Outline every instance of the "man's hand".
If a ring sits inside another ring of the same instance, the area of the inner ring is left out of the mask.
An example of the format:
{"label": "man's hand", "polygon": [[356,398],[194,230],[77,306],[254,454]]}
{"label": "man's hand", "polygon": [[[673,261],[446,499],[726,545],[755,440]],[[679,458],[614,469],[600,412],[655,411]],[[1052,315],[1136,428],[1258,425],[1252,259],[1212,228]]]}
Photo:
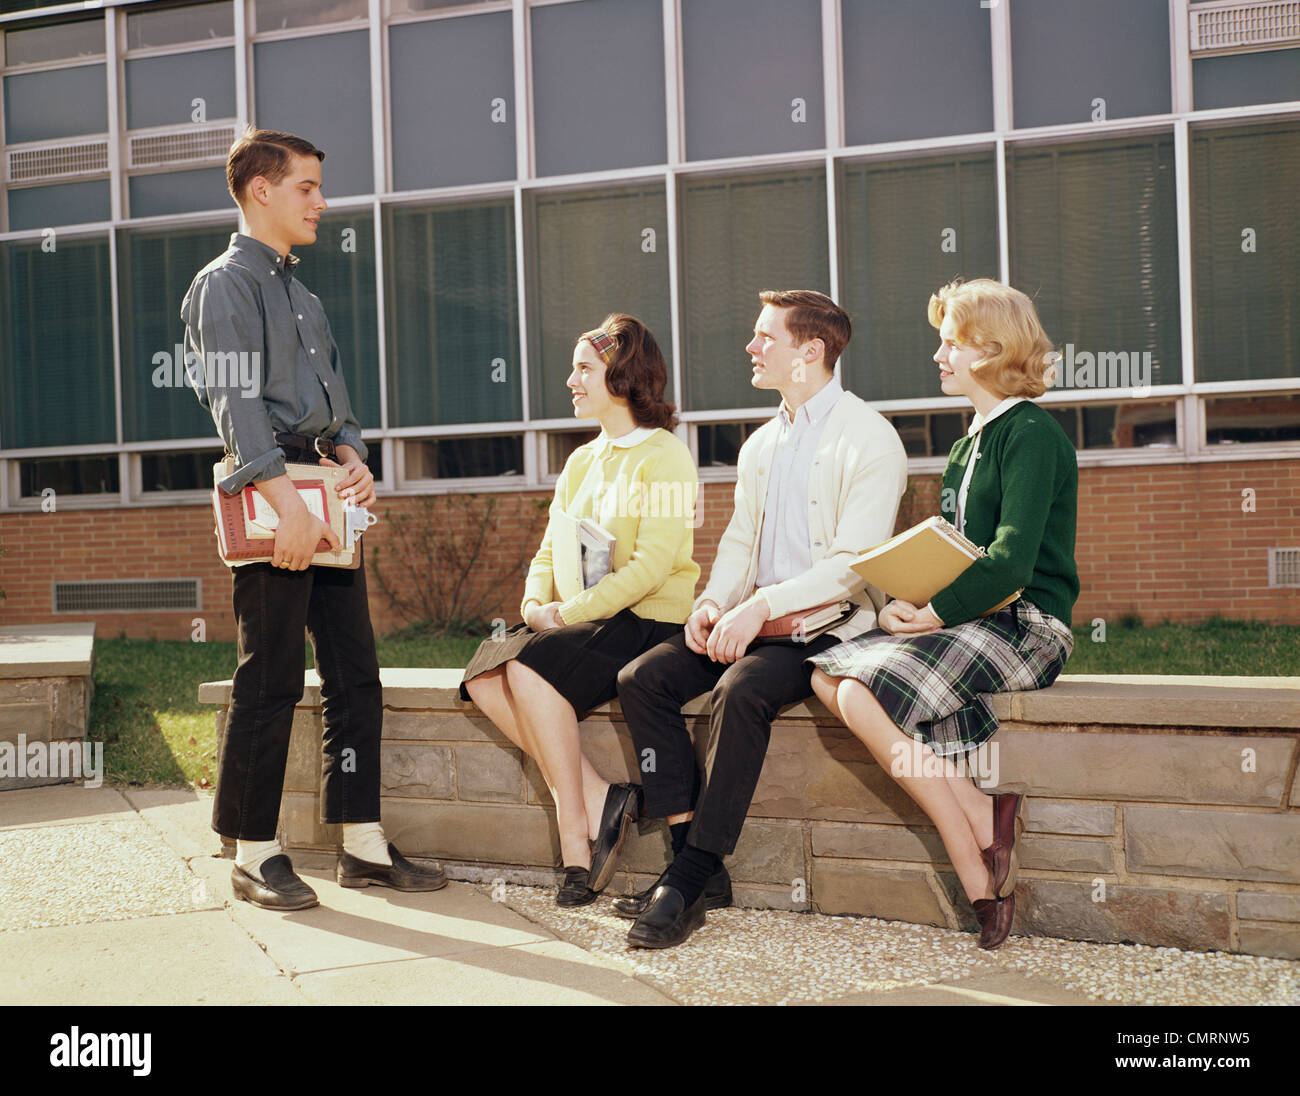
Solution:
{"label": "man's hand", "polygon": [[275,510],[279,520],[275,533],[275,540],[271,565],[290,570],[303,570],[308,567],[320,541],[325,539],[333,550],[341,548],[340,538],[323,522],[311,514],[287,475],[281,475],[256,483],[257,488]]}
{"label": "man's hand", "polygon": [[756,636],[763,623],[769,619],[770,611],[766,599],[756,593],[754,596],[724,614],[710,632],[706,646],[706,654],[714,661],[724,663],[734,663],[742,657]]}
{"label": "man's hand", "polygon": [[877,624],[884,630],[892,634],[905,635],[920,635],[938,631],[943,627],[943,623],[929,605],[919,609],[910,603],[900,600],[895,600],[888,603],[877,617]]}
{"label": "man's hand", "polygon": [[706,645],[710,633],[721,616],[720,608],[711,602],[707,602],[689,616],[684,626],[685,642],[689,649],[698,654],[707,654]]}
{"label": "man's hand", "polygon": [[339,461],[321,457],[320,464],[330,466],[342,466],[348,473],[340,483],[337,492],[340,498],[352,500],[356,506],[369,507],[375,499],[374,479],[373,475],[352,446],[340,445],[334,449]]}
{"label": "man's hand", "polygon": [[564,622],[559,612],[560,602],[553,602],[543,605],[531,600],[526,607],[524,617],[525,622],[530,629],[535,632],[540,632],[564,626]]}

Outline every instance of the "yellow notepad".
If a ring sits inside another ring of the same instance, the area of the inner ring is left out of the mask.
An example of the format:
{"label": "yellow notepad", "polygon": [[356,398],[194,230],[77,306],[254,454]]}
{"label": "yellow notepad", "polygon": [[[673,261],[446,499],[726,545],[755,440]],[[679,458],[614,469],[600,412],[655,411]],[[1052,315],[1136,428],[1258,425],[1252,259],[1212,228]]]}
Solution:
{"label": "yellow notepad", "polygon": [[[948,586],[977,560],[986,556],[984,549],[973,543],[941,516],[928,519],[860,555],[850,567],[869,583],[893,597],[920,607],[926,605],[934,595]],[[1015,600],[1019,596],[1018,592],[981,615],[989,615]]]}

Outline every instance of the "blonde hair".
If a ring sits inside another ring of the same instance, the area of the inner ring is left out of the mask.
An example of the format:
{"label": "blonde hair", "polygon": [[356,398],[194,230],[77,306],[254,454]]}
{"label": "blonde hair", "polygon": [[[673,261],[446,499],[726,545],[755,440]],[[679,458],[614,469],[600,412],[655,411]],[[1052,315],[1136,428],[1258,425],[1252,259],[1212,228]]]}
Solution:
{"label": "blonde hair", "polygon": [[971,372],[983,386],[1004,398],[1018,396],[1032,399],[1042,395],[1055,378],[1055,363],[1060,357],[1043,329],[1033,303],[1023,292],[991,279],[985,278],[964,282],[959,279],[944,286],[931,296],[927,313],[930,324],[938,330],[946,317],[951,317],[958,342],[982,351],[982,359],[971,366]]}

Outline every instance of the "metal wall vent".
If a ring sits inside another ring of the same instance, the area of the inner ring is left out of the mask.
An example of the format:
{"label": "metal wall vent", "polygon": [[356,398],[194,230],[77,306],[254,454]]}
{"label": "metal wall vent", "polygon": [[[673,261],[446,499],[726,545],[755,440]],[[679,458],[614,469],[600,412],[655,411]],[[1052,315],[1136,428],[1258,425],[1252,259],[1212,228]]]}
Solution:
{"label": "metal wall vent", "polygon": [[53,611],[82,613],[93,612],[186,611],[199,609],[201,602],[201,579],[129,580],[58,582],[53,583]]}
{"label": "metal wall vent", "polygon": [[106,140],[50,145],[8,151],[8,178],[11,183],[101,173],[108,171],[108,144]]}
{"label": "metal wall vent", "polygon": [[1242,3],[1237,0],[1228,0],[1222,3],[1194,4],[1190,6],[1190,51],[1193,57],[1258,51],[1300,45],[1300,0],[1258,0]]}
{"label": "metal wall vent", "polygon": [[1269,587],[1300,587],[1300,548],[1269,548],[1268,553],[1268,561]]}
{"label": "metal wall vent", "polygon": [[184,165],[219,160],[224,162],[235,139],[235,128],[232,124],[202,129],[191,126],[179,131],[132,136],[129,140],[130,167],[135,168],[168,165]]}

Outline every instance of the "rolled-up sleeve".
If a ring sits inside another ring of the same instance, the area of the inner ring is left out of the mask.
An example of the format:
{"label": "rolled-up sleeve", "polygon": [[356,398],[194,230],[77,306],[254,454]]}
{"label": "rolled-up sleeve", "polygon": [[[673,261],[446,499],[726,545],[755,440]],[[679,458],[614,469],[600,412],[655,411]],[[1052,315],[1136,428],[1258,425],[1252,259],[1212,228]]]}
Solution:
{"label": "rolled-up sleeve", "polygon": [[219,483],[222,489],[233,494],[250,483],[285,474],[285,453],[275,445],[273,427],[261,396],[266,356],[263,316],[257,291],[233,273],[214,269],[193,286],[182,307],[182,317],[187,326],[187,343],[190,354],[186,371],[201,404],[208,409],[229,452],[235,457],[236,472]]}

